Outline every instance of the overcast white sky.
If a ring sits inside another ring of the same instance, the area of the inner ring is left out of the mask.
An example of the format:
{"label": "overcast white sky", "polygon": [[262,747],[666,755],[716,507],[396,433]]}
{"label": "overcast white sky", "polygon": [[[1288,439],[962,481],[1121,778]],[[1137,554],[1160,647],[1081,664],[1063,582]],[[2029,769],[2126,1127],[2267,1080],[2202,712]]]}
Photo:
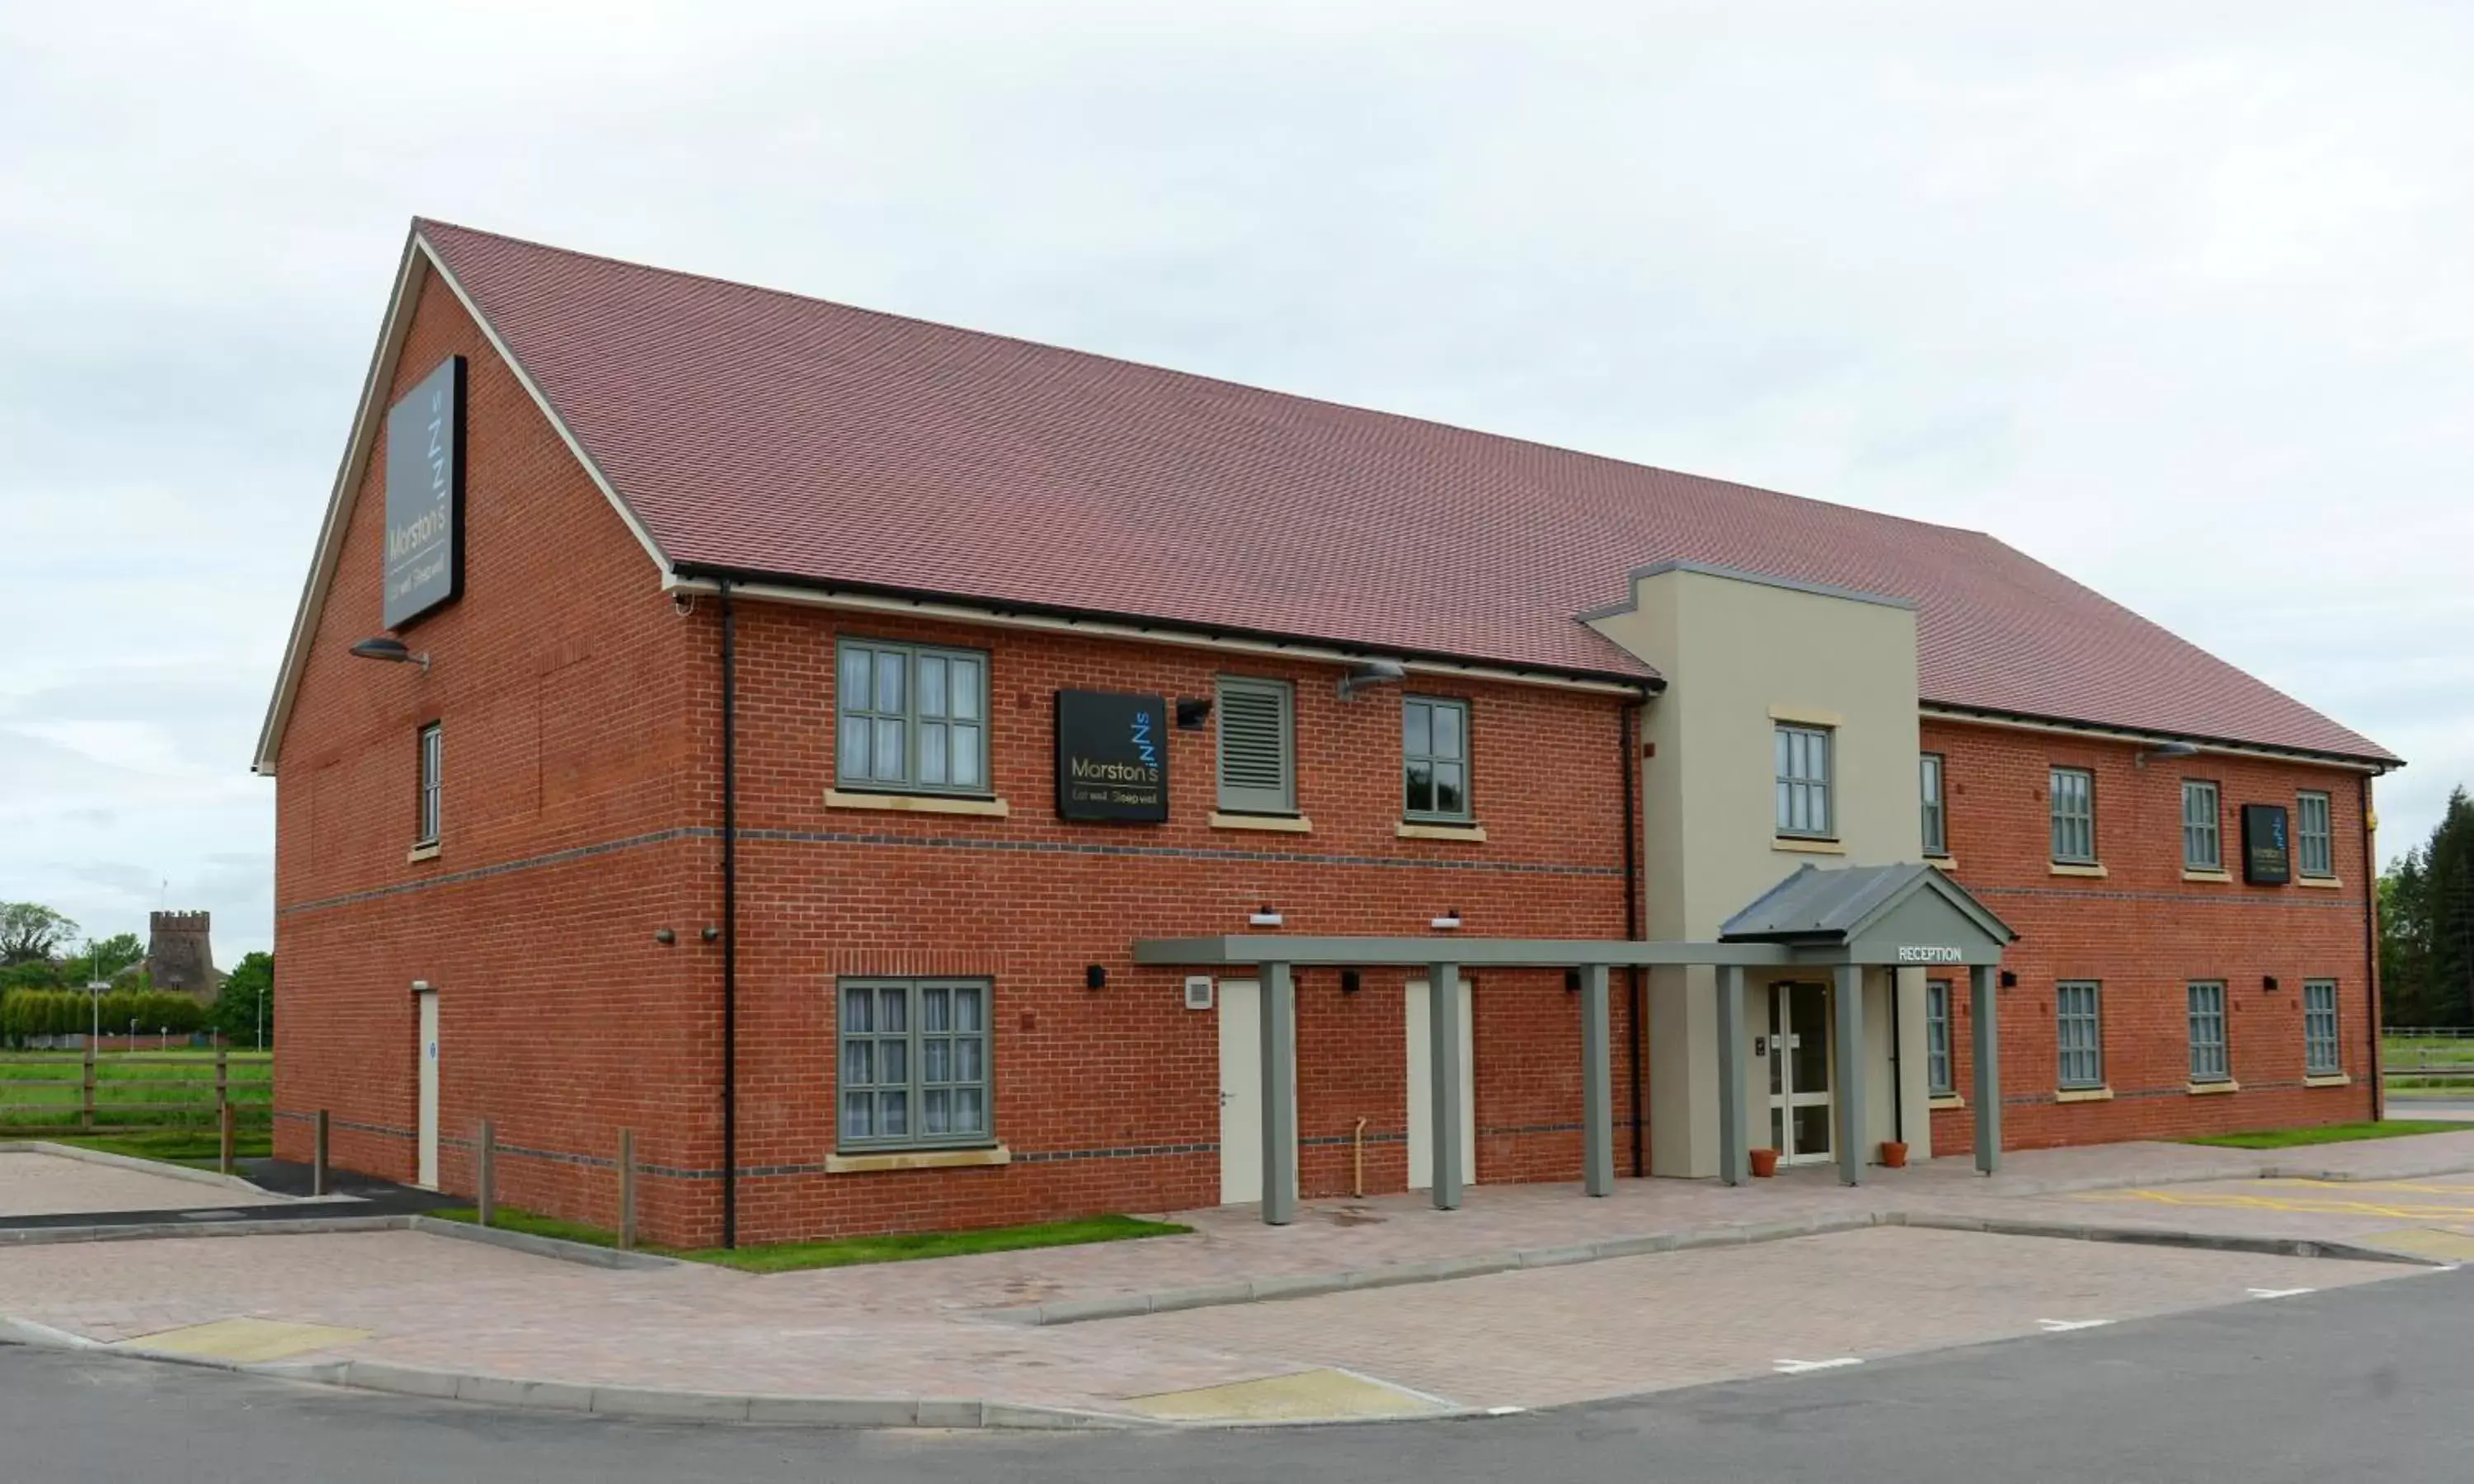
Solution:
{"label": "overcast white sky", "polygon": [[0,7],[0,548],[13,572],[0,648],[0,898],[49,901],[99,934],[142,928],[156,904],[211,908],[221,963],[271,943],[272,786],[247,765],[409,216],[424,215],[1991,531],[2378,739],[2413,764],[2380,786],[2387,852],[2426,835],[2450,784],[2474,777],[2474,6],[2462,4],[1685,4],[722,3],[139,4]]}

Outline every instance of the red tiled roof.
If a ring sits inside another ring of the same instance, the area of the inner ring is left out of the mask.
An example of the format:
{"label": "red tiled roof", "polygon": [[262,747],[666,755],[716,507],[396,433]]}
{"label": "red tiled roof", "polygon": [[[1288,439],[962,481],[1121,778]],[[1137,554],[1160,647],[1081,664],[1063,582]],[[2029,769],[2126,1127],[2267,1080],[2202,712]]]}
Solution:
{"label": "red tiled roof", "polygon": [[1371,649],[1600,675],[1648,673],[1574,615],[1626,600],[1631,569],[1666,561],[1701,562],[1904,598],[1918,604],[1922,697],[1931,703],[2370,758],[2389,756],[2366,739],[1990,537],[1366,410],[422,222],[425,238],[670,562],[815,581],[1308,638]]}

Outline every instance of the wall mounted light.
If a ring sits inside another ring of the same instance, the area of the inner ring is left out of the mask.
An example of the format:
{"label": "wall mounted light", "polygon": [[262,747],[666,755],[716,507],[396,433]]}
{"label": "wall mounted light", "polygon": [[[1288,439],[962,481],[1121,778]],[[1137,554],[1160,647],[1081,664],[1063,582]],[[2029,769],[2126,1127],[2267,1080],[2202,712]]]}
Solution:
{"label": "wall mounted light", "polygon": [[1463,924],[1463,919],[1457,907],[1447,909],[1445,913],[1431,920],[1431,927],[1440,930],[1459,929]]}
{"label": "wall mounted light", "polygon": [[704,943],[711,944],[718,941],[720,937],[720,930],[716,925],[708,924],[701,929],[700,937]]}
{"label": "wall mounted light", "polygon": [[2272,975],[2263,976],[2262,985],[2264,992],[2273,993],[2279,990],[2279,981],[2277,977]]}
{"label": "wall mounted light", "polygon": [[1566,968],[1564,972],[1564,987],[1566,993],[1577,993],[1581,987],[1582,977],[1581,970],[1575,968]]}
{"label": "wall mounted light", "polygon": [[1202,730],[1206,725],[1212,712],[1214,703],[1211,698],[1179,698],[1175,704],[1176,726],[1178,730]]}
{"label": "wall mounted light", "polygon": [[1340,987],[1343,994],[1355,994],[1362,989],[1362,981],[1360,971],[1354,969],[1344,969],[1340,975]]}
{"label": "wall mounted light", "polygon": [[676,943],[676,936],[674,930],[668,927],[663,927],[656,930],[654,937],[656,943],[663,945],[670,945]]}
{"label": "wall mounted light", "polygon": [[2144,769],[2150,757],[2179,758],[2196,755],[2199,750],[2196,745],[2186,741],[2170,741],[2137,754],[2135,757],[2135,765]]}
{"label": "wall mounted light", "polygon": [[355,657],[390,662],[418,664],[424,676],[429,672],[430,660],[426,652],[414,654],[399,639],[385,635],[376,635],[362,639],[352,646],[350,652]]}
{"label": "wall mounted light", "polygon": [[2000,972],[1999,979],[2000,988],[2012,989],[2018,986],[2018,977],[2015,971],[2004,969]]}
{"label": "wall mounted light", "polygon": [[1341,701],[1350,701],[1359,690],[1405,680],[1407,671],[1400,662],[1385,659],[1368,659],[1357,662],[1339,682],[1338,692]]}
{"label": "wall mounted light", "polygon": [[1264,904],[1249,916],[1249,925],[1260,927],[1276,927],[1283,924],[1283,917],[1271,904]]}
{"label": "wall mounted light", "polygon": [[1105,967],[1097,963],[1085,966],[1084,980],[1086,989],[1095,991],[1104,988],[1107,982],[1107,972]]}

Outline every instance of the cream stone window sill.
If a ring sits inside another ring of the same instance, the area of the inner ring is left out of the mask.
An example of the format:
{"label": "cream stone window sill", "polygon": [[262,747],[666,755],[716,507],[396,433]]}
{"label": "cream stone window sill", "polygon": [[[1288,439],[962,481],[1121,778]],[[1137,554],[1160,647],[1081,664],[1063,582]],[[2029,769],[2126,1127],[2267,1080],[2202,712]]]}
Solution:
{"label": "cream stone window sill", "polygon": [[407,863],[418,863],[438,859],[442,852],[442,846],[436,842],[414,845],[407,853]]}
{"label": "cream stone window sill", "polygon": [[2099,864],[2050,863],[2049,872],[2055,876],[2093,878],[2105,878],[2109,874],[2105,867]]}
{"label": "cream stone window sill", "polygon": [[1395,826],[1396,838],[1474,843],[1484,843],[1489,838],[1485,827],[1474,825],[1453,825],[1403,822]]}
{"label": "cream stone window sill", "polygon": [[2340,878],[2332,877],[2295,876],[2293,884],[2301,888],[2333,890],[2341,889],[2343,883]]}
{"label": "cream stone window sill", "polygon": [[828,1174],[1000,1166],[1010,1164],[1010,1150],[1003,1145],[984,1149],[896,1151],[875,1154],[829,1155],[825,1163]]}
{"label": "cream stone window sill", "polygon": [[1797,838],[1781,836],[1773,840],[1773,850],[1780,852],[1845,855],[1848,848],[1839,841]]}
{"label": "cream stone window sill", "polygon": [[2222,870],[2197,870],[2186,868],[2181,873],[2182,880],[2193,882],[2205,882],[2230,884],[2233,879],[2229,872]]}
{"label": "cream stone window sill", "polygon": [[1009,817],[1009,805],[1004,799],[983,799],[915,794],[883,794],[827,789],[823,800],[827,808],[887,812],[903,812],[1001,818]]}
{"label": "cream stone window sill", "polygon": [[1309,818],[1302,816],[1283,816],[1214,813],[1209,816],[1209,826],[1216,829],[1263,831],[1296,833],[1310,833],[1313,827]]}
{"label": "cream stone window sill", "polygon": [[1953,857],[1947,855],[1927,855],[1923,862],[1946,874],[1953,873],[1957,868],[1957,862]]}
{"label": "cream stone window sill", "polygon": [[2347,1074],[2341,1072],[2333,1074],[2321,1074],[2306,1076],[2304,1083],[2305,1088],[2335,1088],[2353,1086],[2353,1079]]}
{"label": "cream stone window sill", "polygon": [[2187,1092],[2193,1096],[2226,1094],[2237,1092],[2241,1089],[2238,1082],[2229,1079],[2220,1081],[2187,1084]]}
{"label": "cream stone window sill", "polygon": [[1968,1106],[1964,1096],[1953,1093],[1932,1095],[1928,1101],[1928,1108],[1933,1111],[1963,1110]]}
{"label": "cream stone window sill", "polygon": [[2063,1089],[2057,1091],[2055,1098],[2057,1103],[2076,1103],[2109,1101],[2114,1099],[2116,1093],[2109,1086],[2094,1088]]}
{"label": "cream stone window sill", "polygon": [[1792,724],[1836,729],[1843,726],[1843,719],[1839,714],[1829,710],[1807,707],[1773,706],[1768,709],[1771,720]]}

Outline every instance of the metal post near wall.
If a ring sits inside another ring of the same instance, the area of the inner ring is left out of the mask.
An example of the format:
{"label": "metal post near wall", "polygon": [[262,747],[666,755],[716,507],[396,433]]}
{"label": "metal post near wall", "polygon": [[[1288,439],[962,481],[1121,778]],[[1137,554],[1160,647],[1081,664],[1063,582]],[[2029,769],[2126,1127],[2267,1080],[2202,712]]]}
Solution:
{"label": "metal post near wall", "polygon": [[1611,1071],[1611,1040],[1608,966],[1597,964],[1581,969],[1582,1041],[1584,1061],[1583,1110],[1585,1143],[1585,1191],[1592,1197],[1611,1196],[1613,1178]]}
{"label": "metal post near wall", "polygon": [[1971,1003],[1975,1109],[1974,1122],[1976,1167],[1987,1176],[1997,1173],[2000,1168],[2001,1100],[1999,1065],[1997,984],[1999,969],[1995,966],[1979,965],[1971,969],[1972,991]]}
{"label": "metal post near wall", "polygon": [[1720,1176],[1724,1185],[1742,1185],[1749,1177],[1749,1162],[1744,1079],[1747,1049],[1744,1022],[1743,969],[1738,966],[1722,966],[1717,969],[1718,985],[1717,1027],[1720,1160]]}
{"label": "metal post near wall", "polygon": [[1835,1013],[1836,1064],[1833,1069],[1839,1116],[1838,1161],[1842,1185],[1860,1185],[1868,1152],[1865,1120],[1867,1090],[1864,1080],[1865,1051],[1863,1014],[1864,969],[1857,965],[1841,965],[1835,969]]}
{"label": "metal post near wall", "polygon": [[1261,1010],[1263,1220],[1267,1225],[1285,1226],[1295,1221],[1298,1194],[1298,1133],[1296,1123],[1297,1055],[1295,1029],[1295,1003],[1291,965],[1283,963],[1264,964],[1261,979]]}
{"label": "metal post near wall", "polygon": [[636,1177],[637,1169],[634,1133],[632,1129],[620,1130],[618,1161],[618,1246],[621,1251],[633,1251],[636,1244]]}
{"label": "metal post near wall", "polygon": [[1458,1209],[1463,1201],[1461,1113],[1462,1078],[1459,1004],[1459,966],[1454,963],[1438,963],[1429,966],[1428,982],[1433,1169],[1431,1190],[1433,1207],[1443,1210]]}

